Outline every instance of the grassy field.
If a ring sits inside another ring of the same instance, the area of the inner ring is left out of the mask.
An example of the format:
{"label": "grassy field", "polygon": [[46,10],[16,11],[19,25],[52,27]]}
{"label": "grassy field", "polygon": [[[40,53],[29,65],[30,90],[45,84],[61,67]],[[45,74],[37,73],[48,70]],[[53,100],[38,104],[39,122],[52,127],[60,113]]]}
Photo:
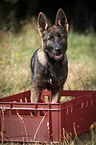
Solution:
{"label": "grassy field", "polygon": [[[7,32],[1,30],[0,33],[0,97],[2,97],[16,93],[26,90],[31,88],[31,80],[30,61],[32,56],[34,52],[41,44],[41,39],[38,32],[35,17],[34,19],[26,24],[22,26],[22,27],[19,33],[12,33],[11,31],[7,31]],[[67,52],[69,64],[69,71],[67,80],[64,88],[67,89],[96,89],[96,34],[92,33],[92,32],[86,35],[85,34],[81,34],[69,32],[68,43],[68,48]]]}
{"label": "grassy field", "polygon": [[[18,33],[13,33],[10,31],[4,31],[0,30],[0,97],[2,97],[14,94],[23,91],[27,90],[31,88],[31,78],[30,61],[32,56],[34,52],[41,44],[41,39],[38,32],[35,18],[29,22],[23,25],[21,29]],[[68,76],[64,89],[71,90],[75,89],[78,90],[96,89],[96,34],[92,32],[86,35],[85,34],[81,34],[74,32],[69,32],[68,43],[68,47],[67,54],[69,63],[68,64],[69,71]],[[93,141],[89,139],[89,138],[87,134],[88,140],[89,141],[85,144],[91,145]],[[82,140],[81,142],[80,140],[80,144],[83,144]],[[87,137],[83,136],[84,139],[86,142],[85,138]],[[74,143],[75,142],[70,143],[73,145]]]}

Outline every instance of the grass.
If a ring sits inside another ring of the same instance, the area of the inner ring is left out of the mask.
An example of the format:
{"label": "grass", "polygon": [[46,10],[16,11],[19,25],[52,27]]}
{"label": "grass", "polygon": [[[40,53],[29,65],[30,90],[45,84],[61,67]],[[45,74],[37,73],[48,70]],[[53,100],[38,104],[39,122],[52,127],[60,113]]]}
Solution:
{"label": "grass", "polygon": [[[32,20],[23,25],[19,33],[13,33],[10,31],[4,31],[0,30],[0,97],[2,97],[10,95],[24,91],[31,88],[31,78],[30,61],[32,56],[34,52],[41,44],[41,39],[38,32],[37,28],[36,19],[32,17]],[[74,32],[69,32],[68,43],[68,47],[67,54],[69,63],[68,64],[69,71],[67,80],[65,84],[64,89],[69,89],[73,90],[74,89],[79,90],[83,90],[96,89],[96,34],[92,32],[86,35],[85,34],[81,34]],[[92,143],[92,139],[91,141],[87,141],[87,143],[85,144],[91,145]],[[71,143],[74,145],[75,141]],[[85,139],[87,137],[84,137],[84,141]],[[79,141],[83,144],[81,139],[81,141]]]}
{"label": "grass", "polygon": [[[1,30],[0,35],[0,97],[2,97],[16,93],[26,90],[31,88],[31,80],[30,61],[32,56],[34,52],[41,44],[41,39],[38,32],[35,18],[34,17],[31,21],[24,25],[22,27],[21,31],[18,33],[12,33],[11,31],[7,31],[7,32]],[[68,47],[67,54],[69,62],[69,69],[68,78],[65,85],[65,89],[95,89],[96,87],[96,38],[96,34],[92,32],[86,35],[84,34],[73,33],[69,32],[68,43]]]}
{"label": "grass", "polygon": [[69,47],[68,51],[69,65],[69,73],[68,82],[71,89],[95,89],[96,87],[96,69],[95,67],[96,63],[95,59],[96,55],[96,38],[95,34],[91,33],[87,35],[81,34],[76,34],[78,33],[73,34],[69,33]]}
{"label": "grass", "polygon": [[39,47],[40,47],[40,39],[38,31],[36,26],[34,23],[30,23],[24,26],[23,25],[21,32],[17,34],[14,34],[9,31],[7,32],[2,32],[1,30],[0,43],[0,81],[0,97],[2,97],[16,93],[26,90],[31,88],[31,79],[30,62],[31,58],[34,51]]}

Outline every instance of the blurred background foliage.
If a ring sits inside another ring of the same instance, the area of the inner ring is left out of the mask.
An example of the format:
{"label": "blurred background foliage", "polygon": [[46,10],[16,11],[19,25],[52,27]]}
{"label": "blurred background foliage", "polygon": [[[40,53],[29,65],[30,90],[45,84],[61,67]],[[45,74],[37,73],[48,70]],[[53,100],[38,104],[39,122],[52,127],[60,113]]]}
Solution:
{"label": "blurred background foliage", "polygon": [[43,0],[0,0],[0,28],[7,29],[15,30],[17,31],[19,30],[21,25],[26,22],[29,18],[33,16],[37,16],[40,11],[42,11],[47,14],[53,24],[54,22],[55,16],[57,11],[60,7],[64,10],[68,18],[68,21],[70,25],[70,29],[82,32],[88,33],[90,30],[90,28],[96,31],[96,14],[95,1],[93,0],[71,0],[73,1],[67,0],[68,1],[62,0],[57,1],[47,0],[49,1]]}

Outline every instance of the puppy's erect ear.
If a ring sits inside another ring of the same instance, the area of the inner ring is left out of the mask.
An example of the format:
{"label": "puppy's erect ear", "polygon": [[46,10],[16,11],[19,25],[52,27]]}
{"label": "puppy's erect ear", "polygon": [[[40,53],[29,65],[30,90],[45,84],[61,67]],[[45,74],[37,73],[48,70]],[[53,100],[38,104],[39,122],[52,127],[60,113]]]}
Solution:
{"label": "puppy's erect ear", "polygon": [[38,29],[40,33],[41,36],[46,29],[47,29],[48,25],[48,21],[45,15],[43,14],[45,13],[40,12],[38,16],[38,22],[37,20],[38,25]]}
{"label": "puppy's erect ear", "polygon": [[57,12],[55,23],[55,25],[59,25],[61,27],[67,32],[68,32],[68,25],[67,18],[63,10],[60,8]]}

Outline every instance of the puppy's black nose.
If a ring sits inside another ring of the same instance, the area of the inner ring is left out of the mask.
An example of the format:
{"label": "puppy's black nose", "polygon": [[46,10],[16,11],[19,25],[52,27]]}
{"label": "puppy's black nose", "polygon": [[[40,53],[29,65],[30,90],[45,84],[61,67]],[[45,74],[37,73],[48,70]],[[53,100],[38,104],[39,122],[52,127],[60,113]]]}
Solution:
{"label": "puppy's black nose", "polygon": [[55,48],[56,52],[60,52],[61,50],[61,48],[57,47]]}

